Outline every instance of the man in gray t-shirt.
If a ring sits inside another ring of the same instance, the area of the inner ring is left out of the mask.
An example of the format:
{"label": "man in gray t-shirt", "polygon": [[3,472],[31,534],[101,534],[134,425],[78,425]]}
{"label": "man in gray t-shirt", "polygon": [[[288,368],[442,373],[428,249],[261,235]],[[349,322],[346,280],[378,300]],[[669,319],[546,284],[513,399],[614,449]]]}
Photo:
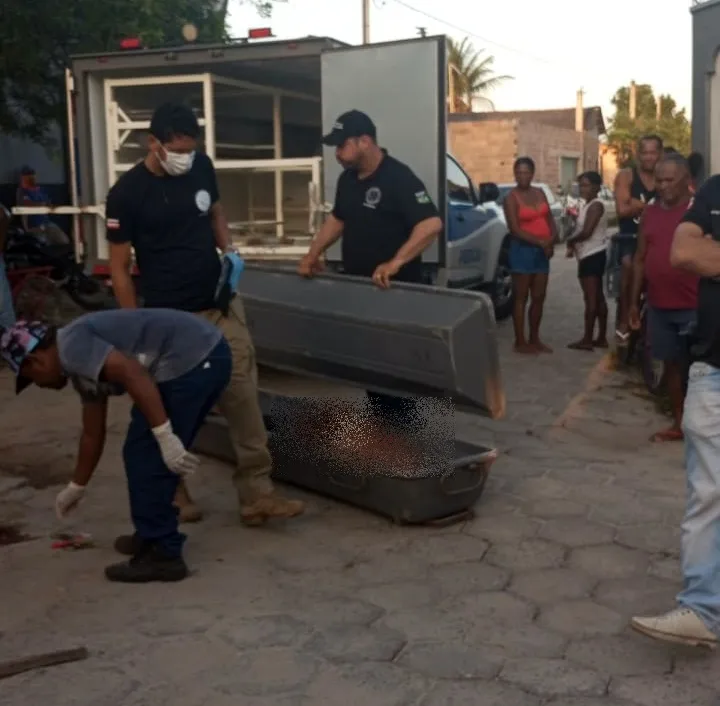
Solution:
{"label": "man in gray t-shirt", "polygon": [[17,393],[32,383],[50,389],[63,389],[69,381],[83,400],[82,433],[73,480],[57,495],[56,512],[61,519],[79,503],[104,449],[108,397],[128,392],[134,403],[123,452],[135,533],[131,539],[133,558],[106,568],[107,579],[124,582],[173,581],[184,579],[188,571],[181,554],[185,535],[180,534],[173,500],[180,477],[193,473],[199,462],[188,450],[205,418],[229,383],[232,365],[230,348],[218,328],[188,313],[162,309],[104,311],[83,316],[59,331],[38,322],[18,322],[0,334],[0,355],[17,375]]}

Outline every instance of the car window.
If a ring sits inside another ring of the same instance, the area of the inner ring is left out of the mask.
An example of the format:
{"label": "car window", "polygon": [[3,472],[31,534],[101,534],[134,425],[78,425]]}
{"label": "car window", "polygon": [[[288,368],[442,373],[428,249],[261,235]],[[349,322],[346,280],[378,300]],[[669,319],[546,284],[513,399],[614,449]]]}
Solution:
{"label": "car window", "polygon": [[497,188],[499,188],[499,196],[497,202],[499,204],[503,204],[504,200],[514,187],[514,185],[501,185]]}
{"label": "car window", "polygon": [[474,203],[473,192],[473,187],[468,176],[452,158],[448,157],[446,161],[447,195],[449,200],[468,203]]}

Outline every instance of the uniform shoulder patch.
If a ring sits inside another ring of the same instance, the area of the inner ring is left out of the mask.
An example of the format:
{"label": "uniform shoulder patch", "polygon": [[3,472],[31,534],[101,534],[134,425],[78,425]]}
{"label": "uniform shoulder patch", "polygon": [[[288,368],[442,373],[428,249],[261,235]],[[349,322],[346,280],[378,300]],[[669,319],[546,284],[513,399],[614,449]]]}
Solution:
{"label": "uniform shoulder patch", "polygon": [[428,194],[425,190],[415,192],[415,198],[418,204],[428,204],[432,202]]}

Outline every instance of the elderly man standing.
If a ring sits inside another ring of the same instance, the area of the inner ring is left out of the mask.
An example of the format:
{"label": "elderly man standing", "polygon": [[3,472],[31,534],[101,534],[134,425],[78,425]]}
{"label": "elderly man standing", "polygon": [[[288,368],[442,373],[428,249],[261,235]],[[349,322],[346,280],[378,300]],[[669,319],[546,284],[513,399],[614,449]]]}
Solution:
{"label": "elderly man standing", "polygon": [[675,233],[671,254],[672,265],[699,275],[697,322],[691,354],[692,363],[684,409],[683,427],[686,443],[686,464],[688,495],[685,518],[682,525],[682,565],[684,585],[677,598],[679,604],[677,608],[661,616],[633,618],[631,625],[636,630],[659,640],[690,645],[716,647],[720,634],[720,176],[712,176],[699,190]]}
{"label": "elderly man standing", "polygon": [[[271,465],[266,432],[258,399],[255,353],[240,302],[236,300],[226,315],[219,307],[214,296],[221,272],[218,249],[224,253],[233,252],[227,221],[220,203],[215,171],[211,159],[197,150],[200,128],[192,109],[181,104],[164,104],[156,110],[151,120],[148,155],[119,179],[108,194],[106,210],[107,237],[110,242],[110,261],[112,281],[117,300],[124,309],[137,307],[136,291],[130,272],[133,247],[140,273],[140,281],[145,307],[177,309],[195,313],[216,325],[222,331],[232,350],[233,367],[231,380],[220,402],[220,409],[228,421],[231,439],[237,458],[235,480],[242,522],[249,525],[259,525],[272,518],[289,518],[303,513],[304,505],[301,501],[288,499],[276,493],[270,479]],[[196,521],[201,517],[183,484],[175,497],[182,521]]]}

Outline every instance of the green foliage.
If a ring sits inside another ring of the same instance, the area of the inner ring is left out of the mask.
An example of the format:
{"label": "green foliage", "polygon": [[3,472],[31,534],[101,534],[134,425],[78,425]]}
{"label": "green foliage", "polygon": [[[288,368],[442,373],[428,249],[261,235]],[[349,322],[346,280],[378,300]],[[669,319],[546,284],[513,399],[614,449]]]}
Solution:
{"label": "green foliage", "polygon": [[448,36],[448,62],[456,69],[455,78],[455,89],[456,97],[461,97],[465,108],[468,112],[472,111],[472,104],[473,98],[483,98],[494,110],[494,105],[486,94],[507,80],[512,80],[511,76],[503,75],[499,76],[494,73],[494,57],[490,55],[484,55],[484,50],[477,50],[467,37],[459,43]]}
{"label": "green foliage", "polygon": [[[65,121],[64,69],[69,65],[69,57],[75,54],[117,51],[122,37],[139,36],[146,47],[176,46],[183,43],[181,31],[184,24],[193,23],[199,30],[198,42],[220,42],[227,38],[225,21],[228,7],[227,1],[209,0],[0,0],[0,132],[47,143],[49,126]],[[273,3],[265,0],[229,0],[254,6],[261,16],[269,17]]]}
{"label": "green foliage", "polygon": [[618,90],[612,100],[615,110],[608,133],[608,142],[618,156],[618,166],[623,167],[633,166],[637,140],[644,135],[657,134],[662,138],[666,146],[672,147],[686,156],[691,151],[691,127],[686,115],[685,109],[678,109],[676,101],[669,95],[659,96],[661,110],[659,120],[657,116],[657,100],[650,85],[636,85],[636,118],[631,120],[629,110],[630,92],[628,87],[623,87]]}

